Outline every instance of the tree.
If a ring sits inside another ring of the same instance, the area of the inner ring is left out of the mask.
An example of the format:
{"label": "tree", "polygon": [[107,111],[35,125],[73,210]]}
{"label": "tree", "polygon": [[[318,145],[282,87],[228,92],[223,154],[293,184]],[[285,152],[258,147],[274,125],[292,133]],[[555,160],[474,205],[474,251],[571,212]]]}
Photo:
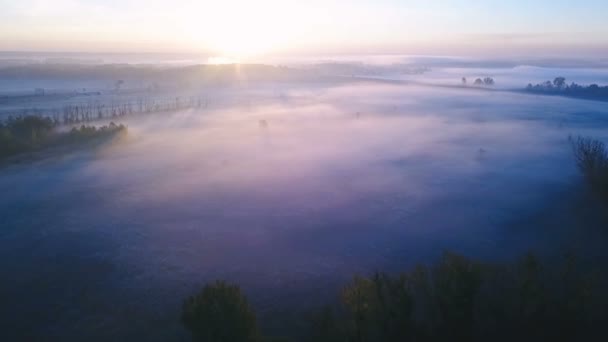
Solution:
{"label": "tree", "polygon": [[558,88],[560,89],[564,87],[566,83],[566,79],[563,77],[556,77],[553,82],[553,85]]}
{"label": "tree", "polygon": [[330,306],[326,306],[321,309],[312,313],[310,320],[310,326],[311,326],[309,335],[306,340],[308,341],[323,342],[346,342],[347,340],[345,331],[341,328],[339,319]]}
{"label": "tree", "polygon": [[478,294],[482,281],[482,277],[481,270],[479,265],[458,254],[446,252],[443,256],[440,262],[433,271],[433,282],[435,294],[435,298],[439,313],[439,323],[440,331],[444,334],[447,339],[452,339],[458,341],[471,341],[473,337],[475,299]]}
{"label": "tree", "polygon": [[477,78],[474,82],[474,85],[479,86],[483,85],[484,83],[482,79],[481,78]]}
{"label": "tree", "polygon": [[467,80],[466,77],[462,77],[462,81],[461,79],[463,85],[466,85],[467,84]]}
{"label": "tree", "polygon": [[123,84],[125,83],[124,80],[117,80],[115,83],[115,90],[118,91],[119,91]]}
{"label": "tree", "polygon": [[495,83],[494,79],[490,77],[485,77],[483,81],[483,83],[487,86],[493,86]]}
{"label": "tree", "polygon": [[218,281],[206,286],[198,294],[187,299],[183,305],[181,319],[182,323],[192,334],[195,341],[214,342],[250,342],[259,340],[256,317],[246,298],[237,285],[232,285],[222,281]]}
{"label": "tree", "polygon": [[575,160],[579,169],[594,191],[608,198],[608,149],[602,141],[591,138],[582,137],[578,137],[569,139],[573,149]]}
{"label": "tree", "polygon": [[353,341],[406,341],[413,335],[413,298],[410,290],[409,281],[406,275],[392,277],[386,274],[376,273],[372,278],[356,277],[352,283],[343,290],[342,300],[350,319],[351,335]]}

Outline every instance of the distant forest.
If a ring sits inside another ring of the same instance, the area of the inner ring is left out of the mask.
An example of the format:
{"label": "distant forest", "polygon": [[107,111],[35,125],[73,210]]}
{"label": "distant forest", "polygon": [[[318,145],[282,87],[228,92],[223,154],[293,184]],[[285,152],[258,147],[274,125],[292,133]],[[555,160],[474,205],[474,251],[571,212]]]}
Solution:
{"label": "distant forest", "polygon": [[552,81],[548,81],[534,85],[528,84],[525,89],[527,92],[540,94],[553,95],[557,95],[573,97],[608,101],[608,86],[600,86],[596,84],[592,84],[587,86],[580,85],[573,82],[568,85],[565,77],[557,77]]}

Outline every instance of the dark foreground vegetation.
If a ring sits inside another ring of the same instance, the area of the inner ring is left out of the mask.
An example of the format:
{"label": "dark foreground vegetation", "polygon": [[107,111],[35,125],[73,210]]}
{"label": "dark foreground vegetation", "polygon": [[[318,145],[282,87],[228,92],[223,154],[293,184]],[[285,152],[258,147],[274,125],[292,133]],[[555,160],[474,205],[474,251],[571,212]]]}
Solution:
{"label": "dark foreground vegetation", "polygon": [[587,86],[580,85],[573,82],[567,85],[565,77],[556,77],[552,82],[550,81],[534,85],[530,84],[526,87],[526,91],[532,93],[551,95],[558,95],[581,98],[608,101],[608,86],[601,86],[594,84]]}
{"label": "dark foreground vegetation", "polygon": [[601,141],[586,137],[570,137],[570,141],[572,146],[575,160],[579,168],[590,188],[608,203],[608,150],[605,144]]}
{"label": "dark foreground vegetation", "polygon": [[[400,274],[376,273],[370,276],[357,276],[343,288],[335,302],[305,317],[296,318],[295,326],[305,326],[304,330],[288,336],[295,341],[327,342],[440,341],[608,341],[608,293],[604,290],[608,284],[608,275],[604,265],[596,269],[578,262],[574,256],[566,255],[560,260],[542,261],[530,253],[513,263],[501,264],[480,262],[447,251],[438,262],[431,266],[421,265]],[[224,342],[249,341],[290,341],[286,338],[266,337],[258,327],[255,312],[238,286],[219,281],[204,287],[201,291],[184,302],[181,318],[184,327],[191,332],[194,341]],[[589,186],[608,203],[608,151],[603,142],[590,138],[570,138],[575,160]]]}
{"label": "dark foreground vegetation", "polygon": [[[397,274],[377,273],[369,277],[357,276],[342,291],[337,302],[301,319],[307,328],[297,336],[289,337],[304,341],[379,341],[599,341],[608,338],[606,330],[608,302],[602,287],[605,283],[605,274],[592,272],[578,264],[574,257],[568,256],[556,263],[548,264],[529,254],[512,264],[490,264],[478,262],[457,254],[446,252],[438,263],[431,267],[421,265],[408,272]],[[238,286],[220,282],[208,285],[198,294],[186,300],[183,306],[182,323],[191,332],[194,341],[270,341],[289,340],[265,337],[256,324],[256,315]]]}
{"label": "dark foreground vegetation", "polygon": [[117,125],[112,122],[108,125],[99,127],[83,125],[79,127],[74,127],[70,130],[66,131],[61,131],[56,123],[49,118],[45,118],[34,116],[24,116],[26,117],[10,118],[4,122],[0,122],[0,161],[6,158],[21,154],[35,152],[55,147],[70,145],[79,145],[102,140],[126,133],[127,129],[124,125]]}

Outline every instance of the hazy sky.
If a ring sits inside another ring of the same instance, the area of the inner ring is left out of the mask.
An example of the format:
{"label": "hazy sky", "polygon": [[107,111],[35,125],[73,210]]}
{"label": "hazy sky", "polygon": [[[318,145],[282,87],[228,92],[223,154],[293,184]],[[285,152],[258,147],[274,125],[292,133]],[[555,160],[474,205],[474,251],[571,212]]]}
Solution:
{"label": "hazy sky", "polygon": [[242,56],[281,53],[397,53],[451,55],[600,55],[608,52],[608,0],[446,0],[442,1],[404,0],[256,0],[198,0],[0,0],[0,50],[17,51],[164,52],[210,52],[214,54]]}

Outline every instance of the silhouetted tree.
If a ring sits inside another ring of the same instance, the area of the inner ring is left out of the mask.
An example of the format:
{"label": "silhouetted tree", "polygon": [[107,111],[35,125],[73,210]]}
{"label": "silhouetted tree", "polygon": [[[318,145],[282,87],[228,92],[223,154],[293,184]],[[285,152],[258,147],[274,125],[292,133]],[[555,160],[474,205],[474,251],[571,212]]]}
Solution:
{"label": "silhouetted tree", "polygon": [[248,300],[241,292],[239,287],[222,281],[218,281],[204,287],[198,294],[187,299],[183,305],[181,320],[183,324],[192,334],[195,341],[214,342],[239,342],[258,341],[259,337],[255,314],[249,304]]}
{"label": "silhouetted tree", "polygon": [[355,277],[354,282],[343,290],[343,302],[349,314],[353,341],[403,341],[411,337],[413,333],[413,299],[410,291],[408,278],[404,275],[397,277],[391,277],[385,274],[376,273],[372,278]]}
{"label": "silhouetted tree", "polygon": [[570,137],[569,139],[572,146],[576,163],[584,176],[593,189],[600,194],[608,199],[608,151],[605,144],[601,141],[594,139],[579,136],[575,138]]}
{"label": "silhouetted tree", "polygon": [[[473,341],[549,341],[606,340],[605,326],[608,322],[606,299],[599,283],[577,264],[573,257],[565,257],[565,263],[555,262],[547,266],[530,253],[514,263],[502,264],[481,263],[447,251],[434,267],[417,266],[414,270],[397,275],[377,273],[369,277],[356,276],[343,290],[339,306],[322,308],[312,318],[309,332],[304,340],[313,342],[340,342]],[[237,286],[217,282],[205,287],[201,292],[184,303],[182,321],[196,341],[260,341],[254,314]],[[272,341],[264,337],[262,341]]]}
{"label": "silhouetted tree", "polygon": [[310,330],[308,333],[307,340],[318,342],[347,342],[348,338],[345,332],[345,327],[341,326],[341,322],[336,316],[333,310],[330,306],[327,306],[313,313],[310,319]]}
{"label": "silhouetted tree", "polygon": [[124,80],[120,79],[122,80],[117,80],[115,83],[115,90],[118,91],[119,91],[124,83],[125,83]]}
{"label": "silhouetted tree", "polygon": [[439,328],[445,338],[460,341],[469,341],[473,340],[475,300],[480,288],[482,280],[481,269],[479,265],[474,263],[462,256],[452,253],[446,252],[441,261],[433,271],[433,280],[436,302],[437,300],[439,319]]}
{"label": "silhouetted tree", "polygon": [[556,77],[553,82],[553,85],[558,88],[561,89],[566,85],[566,79],[563,77]]}
{"label": "silhouetted tree", "polygon": [[577,84],[573,82],[568,86],[564,77],[557,77],[552,81],[548,81],[534,85],[530,84],[526,87],[526,91],[544,94],[558,94],[568,96],[604,100],[608,100],[608,86],[603,87],[596,84],[592,84],[586,87]]}

